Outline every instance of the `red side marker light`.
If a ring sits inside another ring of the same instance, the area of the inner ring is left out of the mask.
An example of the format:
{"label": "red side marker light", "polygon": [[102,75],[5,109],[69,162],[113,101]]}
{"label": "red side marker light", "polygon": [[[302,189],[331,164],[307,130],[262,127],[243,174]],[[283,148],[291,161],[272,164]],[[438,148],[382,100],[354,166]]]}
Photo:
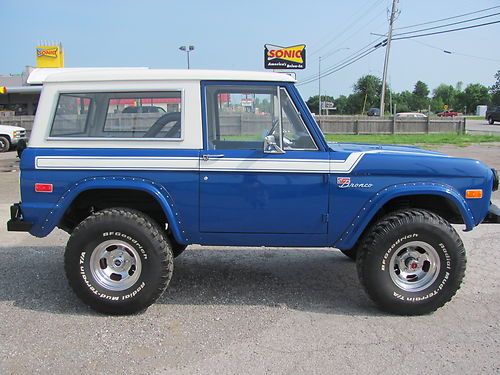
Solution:
{"label": "red side marker light", "polygon": [[35,192],[44,193],[52,193],[53,191],[53,184],[41,183],[35,183]]}

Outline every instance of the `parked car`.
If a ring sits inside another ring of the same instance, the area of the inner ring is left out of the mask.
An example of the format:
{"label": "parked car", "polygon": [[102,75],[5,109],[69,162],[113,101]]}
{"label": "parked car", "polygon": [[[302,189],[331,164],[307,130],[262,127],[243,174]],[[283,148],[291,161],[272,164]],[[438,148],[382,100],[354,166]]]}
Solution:
{"label": "parked car", "polygon": [[166,113],[165,109],[161,107],[155,106],[129,106],[125,108],[124,108],[122,112],[123,113]]}
{"label": "parked car", "polygon": [[367,113],[368,116],[380,116],[380,109],[378,108],[370,108]]}
{"label": "parked car", "polygon": [[493,125],[495,121],[500,121],[500,106],[497,106],[493,107],[488,107],[488,108],[485,115],[485,119],[489,121],[487,122],[492,125]]}
{"label": "parked car", "polygon": [[452,117],[461,116],[462,114],[458,112],[452,110],[449,110],[445,111],[437,113],[437,116],[440,117]]}
{"label": "parked car", "polygon": [[[498,173],[479,161],[454,157],[413,147],[381,145],[328,143],[294,85],[295,80],[287,74],[256,72],[145,70],[106,70],[105,74],[97,70],[53,73],[42,79],[43,87],[29,146],[22,152],[20,183],[22,202],[11,205],[11,218],[7,225],[9,231],[26,231],[37,237],[46,237],[56,226],[70,233],[64,256],[65,273],[75,294],[93,309],[109,314],[128,314],[143,310],[157,300],[169,284],[174,268],[173,258],[180,256],[189,244],[237,246],[331,247],[356,260],[358,276],[368,295],[383,309],[395,314],[416,315],[432,312],[452,299],[464,278],[466,259],[464,245],[451,223],[464,225],[466,232],[483,222],[500,222],[500,210],[489,202],[493,191],[498,190]],[[176,112],[168,112],[157,118],[146,116],[138,121],[119,121],[107,115],[114,100],[140,101],[153,98],[177,98]],[[242,100],[249,96],[272,104],[258,113],[246,112]]]}
{"label": "parked car", "polygon": [[417,112],[400,112],[402,113],[397,113],[395,116],[398,118],[427,118],[427,116],[425,114]]}
{"label": "parked car", "polygon": [[0,125],[0,152],[5,152],[14,147],[22,140],[26,140],[26,129],[21,127],[16,126],[4,125]]}

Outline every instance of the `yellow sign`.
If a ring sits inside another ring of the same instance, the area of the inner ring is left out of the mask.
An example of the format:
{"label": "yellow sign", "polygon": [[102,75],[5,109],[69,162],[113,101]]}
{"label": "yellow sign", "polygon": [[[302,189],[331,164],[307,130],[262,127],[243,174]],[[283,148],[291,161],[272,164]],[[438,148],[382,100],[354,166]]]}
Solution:
{"label": "yellow sign", "polygon": [[49,46],[46,45],[42,46],[36,46],[36,64],[37,68],[60,68],[64,67],[64,53],[61,45],[55,45]]}
{"label": "yellow sign", "polygon": [[446,105],[443,105],[443,108],[445,111],[448,110],[449,106],[448,108],[448,105],[444,104]]}
{"label": "yellow sign", "polygon": [[265,58],[265,69],[305,69],[306,55],[305,44],[303,44],[285,47],[268,44],[266,43],[264,52]]}
{"label": "yellow sign", "polygon": [[0,94],[7,94],[7,88],[4,86],[0,86]]}

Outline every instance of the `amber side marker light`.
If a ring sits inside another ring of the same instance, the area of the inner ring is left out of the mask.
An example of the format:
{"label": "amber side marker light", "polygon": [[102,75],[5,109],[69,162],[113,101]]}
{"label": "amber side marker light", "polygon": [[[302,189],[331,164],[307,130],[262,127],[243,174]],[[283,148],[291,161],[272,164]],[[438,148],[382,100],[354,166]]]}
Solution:
{"label": "amber side marker light", "polygon": [[483,196],[483,190],[481,189],[468,189],[470,190],[466,190],[465,195],[466,198],[469,199],[481,199]]}
{"label": "amber side marker light", "polygon": [[46,193],[52,193],[53,191],[53,186],[52,184],[44,183],[35,183],[35,192]]}

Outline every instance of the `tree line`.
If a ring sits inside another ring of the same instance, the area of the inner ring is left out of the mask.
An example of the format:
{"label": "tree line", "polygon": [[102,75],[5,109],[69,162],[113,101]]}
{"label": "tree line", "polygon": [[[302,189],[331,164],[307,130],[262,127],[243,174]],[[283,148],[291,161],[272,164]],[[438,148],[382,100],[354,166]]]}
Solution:
{"label": "tree line", "polygon": [[[429,112],[437,113],[442,111],[446,108],[467,114],[474,114],[478,105],[500,105],[500,70],[494,75],[495,83],[490,87],[477,83],[468,84],[464,89],[463,82],[459,82],[454,85],[441,84],[431,91],[426,83],[420,80],[416,82],[412,91],[395,92],[387,88],[386,93],[385,113],[408,112]],[[336,98],[322,94],[322,102],[328,101],[335,103],[336,111],[330,111],[330,114],[365,114],[368,109],[374,107],[379,107],[382,83],[381,79],[376,76],[368,74],[359,78],[353,87],[353,93],[347,96],[343,94]],[[309,97],[307,104],[310,110],[315,113],[319,113],[319,95]]]}

